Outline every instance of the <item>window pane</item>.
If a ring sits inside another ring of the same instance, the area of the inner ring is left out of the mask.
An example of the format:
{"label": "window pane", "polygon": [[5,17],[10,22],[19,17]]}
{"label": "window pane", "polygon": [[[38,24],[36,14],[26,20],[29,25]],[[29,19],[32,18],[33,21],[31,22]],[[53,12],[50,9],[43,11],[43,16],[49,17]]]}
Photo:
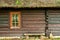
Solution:
{"label": "window pane", "polygon": [[13,25],[13,27],[17,27],[18,25],[18,23],[12,23]]}
{"label": "window pane", "polygon": [[12,19],[13,22],[18,22],[18,14],[13,14],[12,17],[13,21]]}
{"label": "window pane", "polygon": [[15,27],[15,23],[12,23],[13,27]]}
{"label": "window pane", "polygon": [[12,22],[14,27],[18,26],[18,14],[13,14],[12,17],[13,18],[13,22]]}
{"label": "window pane", "polygon": [[18,22],[18,14],[16,14],[16,22]]}
{"label": "window pane", "polygon": [[12,21],[15,22],[15,14],[13,14],[12,17]]}
{"label": "window pane", "polygon": [[16,26],[18,26],[18,23],[16,23]]}

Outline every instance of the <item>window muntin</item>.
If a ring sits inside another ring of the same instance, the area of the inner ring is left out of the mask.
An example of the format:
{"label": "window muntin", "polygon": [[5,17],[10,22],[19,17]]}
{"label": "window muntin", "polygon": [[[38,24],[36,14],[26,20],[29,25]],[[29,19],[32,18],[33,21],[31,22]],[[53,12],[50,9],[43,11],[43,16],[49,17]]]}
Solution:
{"label": "window muntin", "polygon": [[20,28],[21,26],[21,15],[20,17],[21,13],[19,12],[11,12],[10,15],[10,26],[11,30],[13,28]]}
{"label": "window muntin", "polygon": [[18,26],[18,14],[12,14],[12,25],[15,26],[13,27]]}

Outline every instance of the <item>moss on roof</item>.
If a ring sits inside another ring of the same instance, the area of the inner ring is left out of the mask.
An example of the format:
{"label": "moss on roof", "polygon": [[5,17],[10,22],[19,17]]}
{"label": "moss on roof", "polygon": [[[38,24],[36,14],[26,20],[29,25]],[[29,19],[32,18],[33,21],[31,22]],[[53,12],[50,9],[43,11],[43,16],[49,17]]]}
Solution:
{"label": "moss on roof", "polygon": [[60,0],[0,0],[0,7],[60,7]]}

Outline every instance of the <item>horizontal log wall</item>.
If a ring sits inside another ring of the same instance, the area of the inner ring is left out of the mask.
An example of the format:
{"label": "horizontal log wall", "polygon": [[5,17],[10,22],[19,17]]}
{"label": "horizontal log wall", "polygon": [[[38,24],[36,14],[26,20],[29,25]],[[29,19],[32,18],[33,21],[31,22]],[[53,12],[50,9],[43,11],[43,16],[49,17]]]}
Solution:
{"label": "horizontal log wall", "polygon": [[54,36],[60,36],[60,10],[51,10],[49,11],[48,12],[48,23],[49,31],[51,31],[52,32]]}
{"label": "horizontal log wall", "polygon": [[8,29],[9,23],[9,15],[7,11],[7,13],[5,12],[0,12],[0,28],[4,28],[7,27]]}
{"label": "horizontal log wall", "polygon": [[[10,29],[9,22],[9,12],[12,12],[10,11],[4,11],[0,12],[0,36],[20,36],[24,34],[25,33],[34,33],[32,34],[37,33],[44,33],[45,31],[46,22],[45,21],[45,10],[24,10],[20,11],[21,13],[21,18],[22,16],[21,21],[22,27],[19,29]],[[60,36],[59,32],[60,34],[60,10],[49,10],[47,11],[48,15],[48,27],[49,31],[51,31],[52,32],[54,36]]]}
{"label": "horizontal log wall", "polygon": [[44,12],[46,11],[42,10],[43,11],[40,10],[26,10],[20,11],[22,15],[20,16],[22,16],[21,21],[22,27],[19,29],[10,29],[9,22],[9,12],[12,12],[10,11],[6,11],[8,10],[0,12],[0,36],[20,36],[24,34],[25,33],[44,33],[45,29],[45,16]]}
{"label": "horizontal log wall", "polygon": [[28,34],[29,32],[32,33],[36,32],[37,33],[44,33],[45,29],[45,16],[44,12],[46,11],[41,10],[43,11],[39,10],[41,11],[38,10],[34,10],[36,11],[26,11],[22,13],[22,17],[23,23],[22,24],[24,28],[25,32],[26,30]]}

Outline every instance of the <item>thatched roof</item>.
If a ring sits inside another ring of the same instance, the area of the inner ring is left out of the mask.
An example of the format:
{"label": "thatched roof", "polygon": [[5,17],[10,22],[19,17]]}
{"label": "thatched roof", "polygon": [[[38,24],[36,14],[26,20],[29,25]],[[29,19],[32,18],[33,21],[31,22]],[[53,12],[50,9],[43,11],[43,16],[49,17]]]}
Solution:
{"label": "thatched roof", "polygon": [[0,7],[60,7],[60,0],[0,0]]}

